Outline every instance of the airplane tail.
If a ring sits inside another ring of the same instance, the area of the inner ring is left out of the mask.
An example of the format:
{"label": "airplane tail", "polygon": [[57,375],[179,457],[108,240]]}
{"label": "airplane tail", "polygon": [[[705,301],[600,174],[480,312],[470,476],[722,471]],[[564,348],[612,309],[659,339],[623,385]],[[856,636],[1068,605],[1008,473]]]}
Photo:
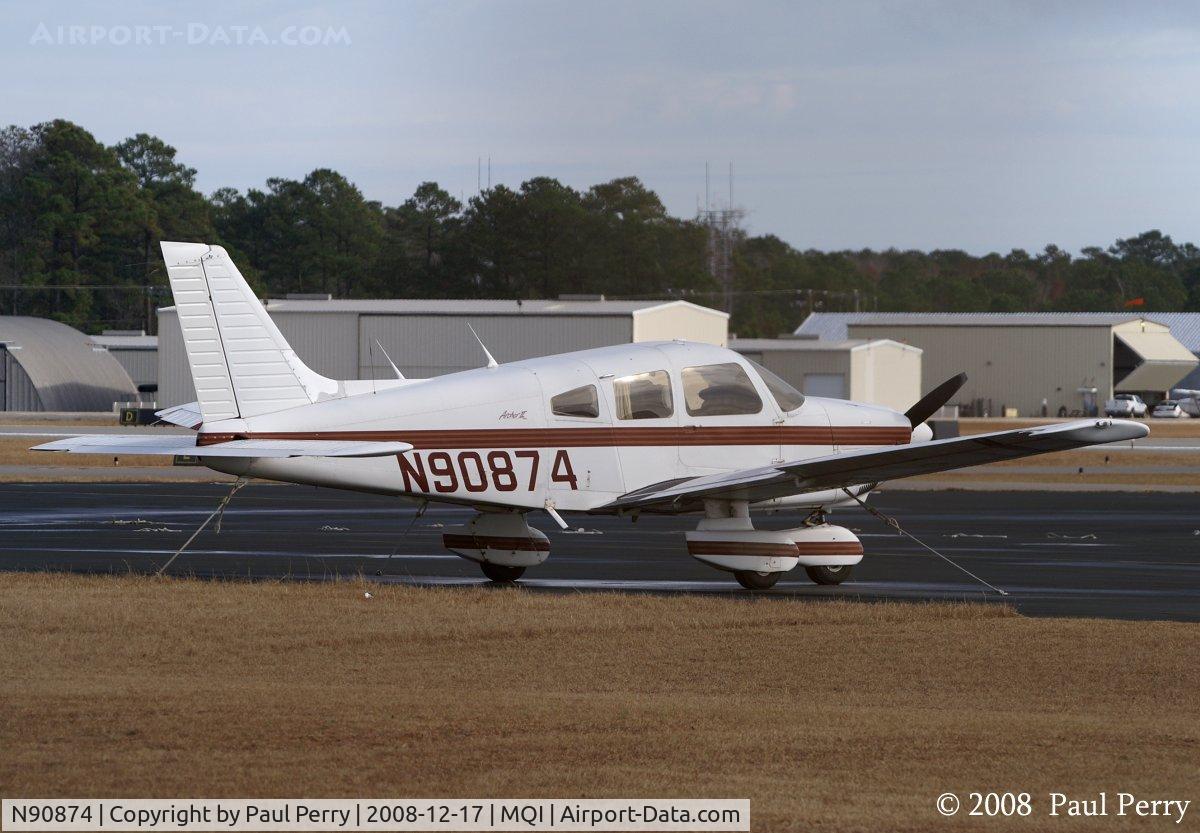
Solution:
{"label": "airplane tail", "polygon": [[319,395],[338,396],[339,384],[311,370],[297,357],[222,246],[163,241],[161,245],[203,422],[255,417],[317,402]]}

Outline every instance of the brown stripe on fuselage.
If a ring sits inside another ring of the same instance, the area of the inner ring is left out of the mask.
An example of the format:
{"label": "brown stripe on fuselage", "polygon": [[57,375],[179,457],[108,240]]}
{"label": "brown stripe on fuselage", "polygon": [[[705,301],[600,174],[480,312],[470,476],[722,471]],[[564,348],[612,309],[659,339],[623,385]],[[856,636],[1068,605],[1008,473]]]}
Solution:
{"label": "brown stripe on fuselage", "polygon": [[200,433],[196,445],[204,446],[242,439],[283,440],[324,440],[411,443],[415,449],[634,447],[638,446],[873,445],[899,445],[911,442],[911,429],[907,427],[856,426],[818,427],[795,426],[605,427],[592,428],[404,429],[376,431],[258,432],[236,433]]}

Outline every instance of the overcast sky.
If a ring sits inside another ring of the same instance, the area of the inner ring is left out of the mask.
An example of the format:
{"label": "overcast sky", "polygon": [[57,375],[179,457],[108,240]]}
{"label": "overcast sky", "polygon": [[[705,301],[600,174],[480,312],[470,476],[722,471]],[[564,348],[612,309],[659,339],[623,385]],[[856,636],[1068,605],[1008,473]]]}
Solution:
{"label": "overcast sky", "polygon": [[[268,176],[300,177],[319,166],[347,174],[369,198],[399,204],[421,180],[434,180],[465,198],[477,189],[477,158],[491,156],[493,182],[515,187],[532,175],[549,175],[578,188],[618,176],[637,175],[660,194],[673,214],[691,216],[705,193],[705,161],[712,165],[714,199],[727,200],[726,166],[735,168],[734,196],[752,233],[774,233],[799,248],[961,248],[977,253],[1058,244],[1072,251],[1157,227],[1179,239],[1200,241],[1196,207],[1200,175],[1200,8],[1194,4],[850,2],[449,2],[209,3],[128,2],[104,8],[85,2],[4,3],[0,8],[0,121],[26,126],[59,116],[79,122],[107,144],[144,130],[166,139],[199,174],[200,188],[261,186]],[[277,41],[313,38],[328,28],[333,42],[290,46]]]}

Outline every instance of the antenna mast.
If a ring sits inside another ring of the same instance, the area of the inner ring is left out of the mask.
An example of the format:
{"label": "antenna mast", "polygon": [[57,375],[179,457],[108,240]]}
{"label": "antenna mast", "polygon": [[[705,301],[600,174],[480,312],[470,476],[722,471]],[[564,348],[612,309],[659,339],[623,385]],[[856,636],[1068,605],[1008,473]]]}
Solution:
{"label": "antenna mast", "polygon": [[744,210],[733,205],[733,173],[732,162],[729,163],[728,204],[723,208],[716,208],[712,201],[709,165],[706,161],[705,170],[706,191],[704,208],[698,213],[697,220],[707,228],[707,264],[709,273],[718,283],[722,292],[722,305],[725,312],[733,313],[734,296],[733,251],[741,232],[740,225],[745,216]]}

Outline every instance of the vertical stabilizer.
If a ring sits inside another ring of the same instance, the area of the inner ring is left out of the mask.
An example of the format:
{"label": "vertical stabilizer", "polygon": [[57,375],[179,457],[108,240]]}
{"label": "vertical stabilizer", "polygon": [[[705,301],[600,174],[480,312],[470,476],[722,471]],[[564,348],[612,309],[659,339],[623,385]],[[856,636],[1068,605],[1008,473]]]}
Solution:
{"label": "vertical stabilizer", "polygon": [[161,245],[200,407],[205,422],[237,418],[249,418],[316,402],[320,393],[336,394],[338,384],[310,370],[296,356],[223,248],[204,244],[165,242]]}

